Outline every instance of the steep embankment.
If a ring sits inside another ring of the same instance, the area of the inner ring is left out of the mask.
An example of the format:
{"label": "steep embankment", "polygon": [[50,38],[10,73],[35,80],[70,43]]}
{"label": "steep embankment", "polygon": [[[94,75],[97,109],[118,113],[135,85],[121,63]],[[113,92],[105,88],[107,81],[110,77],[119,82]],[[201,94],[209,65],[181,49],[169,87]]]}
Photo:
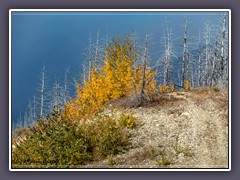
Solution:
{"label": "steep embankment", "polygon": [[130,150],[123,154],[108,158],[103,161],[95,162],[83,167],[97,167],[148,168],[152,167],[177,168],[228,168],[228,96],[227,92],[212,88],[214,89],[200,89],[187,92],[175,92],[164,95],[154,102],[143,107],[133,108],[129,108],[128,111],[132,111],[142,124],[139,128],[131,130],[133,135],[131,140],[132,144],[132,148]]}

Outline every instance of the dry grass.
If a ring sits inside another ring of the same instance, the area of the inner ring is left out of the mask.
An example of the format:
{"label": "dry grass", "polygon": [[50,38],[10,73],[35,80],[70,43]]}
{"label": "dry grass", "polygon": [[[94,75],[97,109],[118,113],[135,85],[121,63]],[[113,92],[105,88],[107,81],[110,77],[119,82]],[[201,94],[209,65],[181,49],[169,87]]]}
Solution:
{"label": "dry grass", "polygon": [[199,106],[204,104],[206,100],[211,100],[215,102],[219,105],[220,109],[225,109],[228,105],[227,96],[228,96],[227,92],[220,89],[216,87],[208,87],[204,88],[199,88],[191,90],[191,94],[190,95],[195,101],[198,106],[199,104]]}
{"label": "dry grass", "polygon": [[155,106],[160,107],[158,106],[163,107],[170,107],[177,104],[185,102],[183,98],[177,98],[172,95],[170,94],[172,93],[165,93],[167,94],[159,95],[156,94],[149,98],[149,100],[144,104],[143,105],[143,106],[150,107],[157,107]]}
{"label": "dry grass", "polygon": [[142,103],[140,102],[140,98],[139,98],[135,96],[128,96],[117,99],[111,100],[107,105],[108,107],[112,107],[118,109],[134,108],[143,107],[170,107],[177,104],[182,103],[185,101],[183,98],[177,98],[172,95],[172,93],[165,93],[165,94],[158,95],[160,94],[154,94],[150,96],[147,96],[144,102]]}

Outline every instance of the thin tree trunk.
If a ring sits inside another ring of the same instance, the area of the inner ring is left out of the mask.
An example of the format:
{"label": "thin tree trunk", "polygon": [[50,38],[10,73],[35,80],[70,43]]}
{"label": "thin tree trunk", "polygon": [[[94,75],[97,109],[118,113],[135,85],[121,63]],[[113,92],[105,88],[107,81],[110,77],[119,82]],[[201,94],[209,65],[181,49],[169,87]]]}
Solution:
{"label": "thin tree trunk", "polygon": [[91,64],[92,67],[93,65],[93,67],[96,72],[97,65],[99,58],[99,32],[98,30],[96,41],[95,50],[94,61],[94,65]]}
{"label": "thin tree trunk", "polygon": [[145,98],[145,93],[144,89],[145,91],[146,79],[146,68],[147,64],[148,48],[148,37],[146,34],[145,39],[145,45],[143,55],[142,61],[143,65],[142,80],[141,96],[140,103],[142,104],[144,102]]}
{"label": "thin tree trunk", "polygon": [[206,40],[206,60],[205,64],[206,62],[205,69],[205,86],[208,86],[209,84],[209,75],[210,71],[209,73],[210,69],[209,70],[210,66],[210,59],[211,61],[210,56],[210,26],[208,23],[206,26],[206,32],[205,36]]}
{"label": "thin tree trunk", "polygon": [[[92,68],[92,46],[91,37],[90,35],[89,43],[88,58],[88,81],[90,81],[91,77],[90,76]],[[97,41],[98,43],[98,40]],[[84,74],[85,76],[85,73]]]}
{"label": "thin tree trunk", "polygon": [[217,49],[218,45],[217,36],[216,37],[214,49],[213,62],[211,70],[212,75],[211,73],[210,84],[210,86],[212,86],[217,82],[212,82],[215,81],[215,73],[216,69],[217,55]]}
{"label": "thin tree trunk", "polygon": [[187,37],[188,24],[187,20],[185,20],[184,31],[184,43],[183,54],[182,69],[182,73],[181,77],[182,81],[182,87],[184,87],[185,79],[186,64],[188,51],[188,35]]}
{"label": "thin tree trunk", "polygon": [[221,54],[220,65],[219,69],[220,83],[223,83],[223,73],[224,69],[225,53],[225,43],[226,27],[226,14],[223,18],[221,33]]}
{"label": "thin tree trunk", "polygon": [[36,112],[36,100],[34,95],[33,100],[33,118],[32,123],[34,123],[37,117]]}
{"label": "thin tree trunk", "polygon": [[45,72],[45,67],[44,65],[41,72],[41,76],[40,91],[40,116],[42,117],[44,114],[44,109],[45,103],[44,105],[45,99],[45,86],[46,80],[45,82],[46,77]]}
{"label": "thin tree trunk", "polygon": [[198,86],[202,86],[202,50],[201,39],[201,35],[199,30],[199,34],[198,47]]}
{"label": "thin tree trunk", "polygon": [[164,72],[164,86],[170,85],[169,84],[169,70],[171,55],[172,42],[171,33],[168,28],[168,25],[166,28],[167,33],[166,31],[167,35],[165,43],[165,57]]}

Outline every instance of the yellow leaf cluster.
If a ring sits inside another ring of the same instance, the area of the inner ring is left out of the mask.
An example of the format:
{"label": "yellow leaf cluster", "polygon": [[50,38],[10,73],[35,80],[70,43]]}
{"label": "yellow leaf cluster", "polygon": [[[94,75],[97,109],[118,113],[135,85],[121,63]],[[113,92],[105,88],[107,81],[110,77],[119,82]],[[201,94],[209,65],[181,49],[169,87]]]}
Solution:
{"label": "yellow leaf cluster", "polygon": [[168,91],[169,87],[167,85],[165,86],[161,86],[163,85],[159,84],[159,90],[161,94],[162,94]]}
{"label": "yellow leaf cluster", "polygon": [[185,83],[185,88],[186,90],[190,90],[190,82],[187,80]]}
{"label": "yellow leaf cluster", "polygon": [[126,125],[128,128],[132,128],[134,124],[135,123],[130,120],[132,119],[128,119],[127,121],[127,125]]}

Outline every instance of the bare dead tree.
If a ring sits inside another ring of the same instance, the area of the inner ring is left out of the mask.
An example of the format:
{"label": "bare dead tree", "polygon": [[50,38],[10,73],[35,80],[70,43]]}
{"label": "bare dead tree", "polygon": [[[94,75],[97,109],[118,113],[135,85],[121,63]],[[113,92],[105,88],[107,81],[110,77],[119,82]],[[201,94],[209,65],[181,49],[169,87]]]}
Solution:
{"label": "bare dead tree", "polygon": [[64,94],[65,94],[64,90],[61,86],[59,81],[59,77],[57,76],[56,75],[55,82],[53,87],[53,91],[52,95],[53,93],[52,105],[51,110],[55,109],[55,110],[59,111],[64,108]]}
{"label": "bare dead tree", "polygon": [[210,84],[208,85],[212,86],[216,84],[216,69],[218,57],[218,36],[216,33],[214,47],[213,58],[211,70]]}
{"label": "bare dead tree", "polygon": [[224,49],[225,51],[225,42],[226,26],[226,16],[224,16],[223,19],[221,33],[222,34],[221,41],[221,54],[220,65],[219,69],[220,79],[222,82],[223,78],[223,68],[224,70],[223,66],[224,62],[225,53]]}
{"label": "bare dead tree", "polygon": [[186,71],[186,67],[188,55],[188,23],[187,19],[185,19],[184,32],[184,36],[183,41],[184,39],[183,53],[182,68],[181,80],[182,82],[182,87],[184,87],[185,77]]}
{"label": "bare dead tree", "polygon": [[194,73],[194,62],[195,64],[192,53],[189,52],[188,55],[187,71],[187,80],[190,81],[191,87],[194,87],[195,85],[195,77],[193,71]]}
{"label": "bare dead tree", "polygon": [[147,66],[148,50],[148,39],[149,35],[145,35],[144,46],[144,48],[142,58],[142,69],[143,67],[142,76],[142,84],[140,98],[140,104],[142,104],[144,102],[145,98],[145,93],[146,77],[146,70]]}
{"label": "bare dead tree", "polygon": [[34,123],[35,122],[37,118],[36,109],[36,98],[37,97],[33,96],[33,107],[32,111],[33,115],[33,125]]}
{"label": "bare dead tree", "polygon": [[224,64],[229,64],[227,63],[226,62],[226,53],[227,55],[226,51],[227,47],[226,49],[226,35],[227,31],[226,33],[227,27],[226,29],[227,23],[227,19],[226,19],[227,17],[225,13],[223,17],[221,17],[220,21],[221,25],[220,30],[221,37],[220,48],[221,53],[220,57],[219,74],[219,79],[220,83],[223,83],[224,75]]}
{"label": "bare dead tree", "polygon": [[37,89],[38,93],[39,91],[39,116],[42,117],[43,117],[46,110],[46,106],[47,96],[46,87],[47,79],[46,75],[45,64],[42,68],[41,72],[40,73],[40,83],[38,88]]}
{"label": "bare dead tree", "polygon": [[187,54],[187,58],[186,61],[187,59],[186,64],[186,80],[190,81],[191,79],[191,58],[190,60],[191,55],[189,51]]}
{"label": "bare dead tree", "polygon": [[198,86],[202,86],[202,77],[203,69],[202,54],[202,50],[201,37],[201,33],[199,29],[198,45]]}
{"label": "bare dead tree", "polygon": [[166,27],[166,35],[167,35],[165,39],[165,56],[164,71],[164,86],[169,85],[169,68],[171,59],[172,49],[172,34],[171,29],[170,31],[167,24]]}
{"label": "bare dead tree", "polygon": [[[89,40],[88,55],[88,59],[87,57],[88,61],[88,79],[90,82],[90,76],[92,68],[92,60],[93,62],[92,57],[92,45],[91,34]],[[86,73],[85,71],[84,75],[85,77],[85,73]],[[97,42],[98,44],[98,39]]]}
{"label": "bare dead tree", "polygon": [[162,83],[165,86],[169,86],[170,84],[173,80],[174,76],[172,73],[175,67],[174,66],[174,62],[173,64],[174,59],[177,59],[177,54],[174,50],[174,35],[172,31],[172,28],[168,26],[168,22],[167,19],[164,28],[164,34],[161,39],[161,48],[159,48],[164,50],[160,50],[160,56],[158,60],[156,62],[155,66],[152,66],[153,69],[157,70],[156,78],[158,82],[158,84]]}
{"label": "bare dead tree", "polygon": [[94,63],[90,65],[94,68],[94,69],[95,71],[99,60],[100,53],[99,42],[99,33],[100,33],[98,30],[97,34],[95,46],[94,61]]}
{"label": "bare dead tree", "polygon": [[209,84],[210,71],[211,55],[210,37],[210,24],[209,22],[205,24],[205,41],[206,49],[205,54],[206,52],[205,59],[205,86],[208,86]]}
{"label": "bare dead tree", "polygon": [[[132,68],[133,74],[136,74],[137,69],[136,62],[138,58],[139,54],[138,56],[137,47],[137,42],[135,32],[133,29],[130,35],[130,38],[129,38],[131,46],[130,47],[131,57],[134,61],[133,60]],[[134,92],[136,99],[138,96],[136,83],[137,79],[136,81],[137,78],[134,75],[132,81],[134,88]]]}
{"label": "bare dead tree", "polygon": [[88,52],[84,53],[85,58],[83,63],[82,66],[82,70],[83,72],[79,75],[83,85],[84,85],[85,80],[86,80],[90,81],[91,77],[90,76],[94,63],[93,54],[93,46],[92,41],[91,34],[90,34],[88,47],[86,51]]}
{"label": "bare dead tree", "polygon": [[69,89],[68,84],[68,79],[69,67],[66,71],[65,69],[64,83],[64,96],[63,98],[64,106],[68,101],[69,96],[68,98],[69,95],[68,90]]}
{"label": "bare dead tree", "polygon": [[44,65],[41,73],[41,95],[40,93],[41,97],[40,112],[40,116],[44,115],[43,114],[44,103],[45,93],[45,67]]}

